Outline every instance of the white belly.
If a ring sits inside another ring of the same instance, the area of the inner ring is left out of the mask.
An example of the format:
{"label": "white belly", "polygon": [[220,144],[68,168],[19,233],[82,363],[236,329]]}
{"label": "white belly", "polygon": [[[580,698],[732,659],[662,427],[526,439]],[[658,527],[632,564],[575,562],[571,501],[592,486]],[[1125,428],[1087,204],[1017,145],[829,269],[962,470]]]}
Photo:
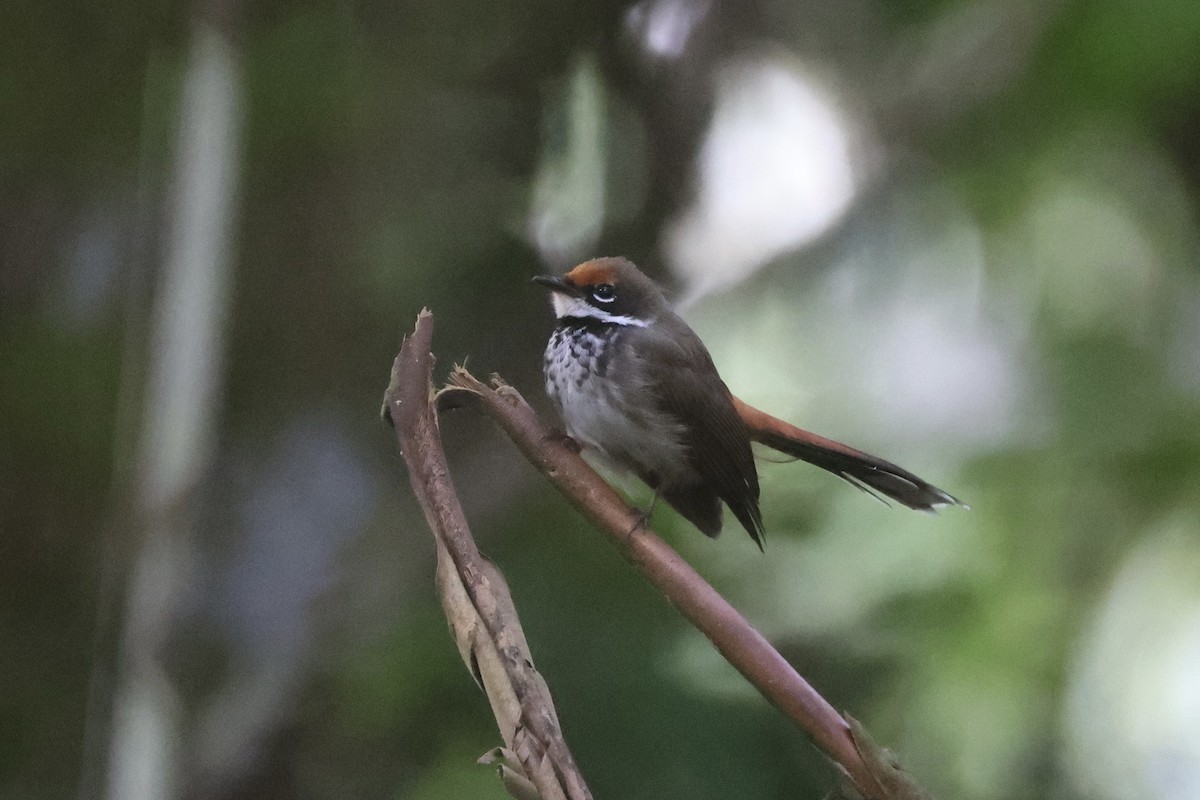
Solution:
{"label": "white belly", "polygon": [[691,473],[682,424],[653,405],[653,398],[639,372],[641,365],[633,358],[604,358],[608,348],[619,346],[613,335],[571,334],[559,328],[551,338],[545,354],[546,391],[558,408],[569,435],[620,469],[632,471],[657,487],[672,483]]}

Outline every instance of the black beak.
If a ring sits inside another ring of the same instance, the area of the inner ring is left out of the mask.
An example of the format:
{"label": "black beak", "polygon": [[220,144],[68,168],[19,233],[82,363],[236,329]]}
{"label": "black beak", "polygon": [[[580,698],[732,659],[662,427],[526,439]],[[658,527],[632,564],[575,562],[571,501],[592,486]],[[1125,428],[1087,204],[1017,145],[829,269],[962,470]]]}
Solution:
{"label": "black beak", "polygon": [[532,281],[555,292],[572,297],[579,297],[582,293],[580,289],[574,284],[561,276],[539,275],[532,278]]}

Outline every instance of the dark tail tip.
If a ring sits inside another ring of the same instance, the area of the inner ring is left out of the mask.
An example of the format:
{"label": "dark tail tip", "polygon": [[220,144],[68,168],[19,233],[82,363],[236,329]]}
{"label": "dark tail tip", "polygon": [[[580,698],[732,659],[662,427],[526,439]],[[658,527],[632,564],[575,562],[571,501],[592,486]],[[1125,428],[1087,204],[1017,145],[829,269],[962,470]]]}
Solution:
{"label": "dark tail tip", "polygon": [[798,440],[771,433],[759,434],[756,438],[765,445],[829,471],[868,492],[880,494],[915,510],[933,512],[940,508],[950,506],[967,506],[955,497],[904,469],[887,461],[840,444],[835,447],[812,442]]}

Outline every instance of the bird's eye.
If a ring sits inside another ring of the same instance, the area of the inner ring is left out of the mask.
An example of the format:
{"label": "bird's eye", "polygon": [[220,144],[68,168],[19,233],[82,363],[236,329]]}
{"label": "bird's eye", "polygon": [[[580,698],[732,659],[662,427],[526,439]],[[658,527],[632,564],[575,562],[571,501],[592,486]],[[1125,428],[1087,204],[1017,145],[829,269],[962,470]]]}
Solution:
{"label": "bird's eye", "polygon": [[614,302],[616,293],[614,285],[605,283],[596,285],[592,291],[592,295],[598,302],[609,303]]}

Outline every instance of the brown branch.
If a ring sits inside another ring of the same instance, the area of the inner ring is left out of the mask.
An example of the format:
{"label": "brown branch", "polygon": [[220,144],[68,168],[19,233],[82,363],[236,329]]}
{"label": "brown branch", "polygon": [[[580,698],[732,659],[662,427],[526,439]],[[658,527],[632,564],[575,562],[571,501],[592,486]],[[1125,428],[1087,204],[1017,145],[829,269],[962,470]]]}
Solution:
{"label": "brown branch", "polygon": [[[483,384],[461,367],[451,374],[447,388],[439,393],[439,406],[462,403],[465,395],[479,398],[486,412],[494,419],[530,461],[617,547],[620,553],[656,585],[679,611],[708,637],[723,656],[757,688],[761,694],[806,733],[821,751],[831,758],[861,796],[880,800],[921,795],[906,793],[908,789],[921,790],[891,762],[878,762],[863,730],[852,731],[849,723],[714,589],[664,541],[641,523],[641,517],[569,446],[563,435],[548,427],[514,388],[493,376],[494,388]],[[884,788],[884,778],[898,785]]]}
{"label": "brown branch", "polygon": [[507,786],[524,785],[511,774],[516,764],[542,800],[590,800],[591,796],[563,738],[547,687],[535,669],[508,590],[501,573],[481,556],[470,533],[451,481],[432,403],[431,368],[432,315],[426,310],[419,315],[413,335],[406,339],[393,365],[391,380],[385,396],[383,415],[393,423],[414,491],[437,541],[439,554],[438,591],[464,661],[489,698],[508,751],[500,767]]}
{"label": "brown branch", "polygon": [[[493,386],[484,385],[465,370],[457,367],[436,399],[439,410],[477,400],[535,466],[662,592],[771,703],[792,720],[839,769],[845,782],[837,797],[859,796],[875,800],[916,800],[930,797],[898,764],[893,754],[875,744],[858,722],[838,714],[736,610],[658,536],[642,523],[642,518],[572,449],[567,438],[545,425],[515,389],[493,376]],[[423,311],[412,340],[408,341],[396,361],[384,411],[395,423],[415,491],[440,542],[445,544],[479,614],[496,641],[504,641],[501,616],[474,583],[490,569],[502,585],[498,572],[477,554],[450,481],[429,396],[431,317]],[[514,687],[521,686],[522,719],[551,757],[561,754],[563,761],[554,761],[555,770],[568,763],[574,769],[546,694],[544,702],[531,700],[542,683],[531,665],[520,659],[504,666],[514,674]],[[520,764],[544,800],[551,798],[537,781],[536,760],[516,749]],[[508,637],[515,642],[520,625]],[[511,767],[511,754],[503,755]]]}

